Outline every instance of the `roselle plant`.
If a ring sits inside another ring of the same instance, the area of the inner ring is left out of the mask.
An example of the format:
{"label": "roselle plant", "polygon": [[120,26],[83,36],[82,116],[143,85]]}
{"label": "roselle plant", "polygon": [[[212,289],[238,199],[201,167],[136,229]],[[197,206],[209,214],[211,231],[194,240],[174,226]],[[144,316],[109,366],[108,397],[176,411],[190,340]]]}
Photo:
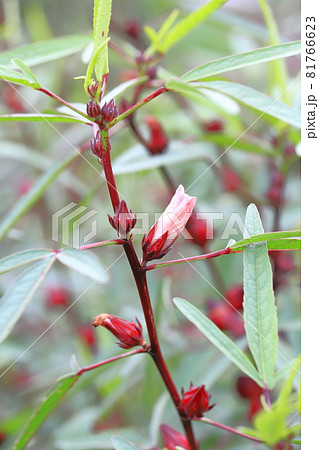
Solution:
{"label": "roselle plant", "polygon": [[[142,7],[136,2],[94,0],[93,33],[41,40],[50,28],[45,19],[46,9],[40,4],[26,12],[26,23],[35,42],[0,53],[3,113],[2,154],[20,163],[16,171],[10,164],[2,177],[16,189],[14,199],[4,186],[3,204],[6,211],[0,225],[0,237],[9,248],[0,262],[1,275],[28,264],[17,278],[3,275],[3,286],[7,287],[0,302],[1,377],[4,383],[4,409],[1,413],[0,440],[14,450],[25,448],[91,449],[95,448],[192,450],[218,448],[256,448],[291,449],[300,445],[298,262],[300,243],[298,193],[294,187],[299,175],[299,111],[297,107],[298,65],[288,72],[285,59],[300,53],[300,42],[281,38],[267,0],[254,1],[254,7],[264,20],[266,28],[258,28],[247,18],[239,26],[224,0],[211,0],[188,12],[185,2],[148,2]],[[256,48],[229,55],[225,41],[235,23],[248,35]],[[49,89],[41,79],[50,79],[45,64],[81,52],[87,64],[85,76],[79,59],[71,59],[73,69],[53,71],[55,88]],[[80,243],[79,226],[95,215],[98,209],[102,226],[93,228]],[[157,203],[158,215],[143,228],[141,211],[152,211]],[[28,178],[29,171],[21,170],[21,162],[43,172],[36,181]],[[38,36],[32,25],[33,13],[44,20]],[[25,395],[22,411],[14,403],[17,390]],[[192,51],[197,38],[208,61]],[[52,127],[52,141],[42,130],[39,138],[35,127]],[[227,223],[215,225],[225,211],[233,213]],[[123,6],[135,12],[123,22]],[[254,73],[267,82],[255,83],[249,73]],[[50,99],[50,108],[44,108],[39,97]],[[43,397],[43,390],[57,377],[57,381]],[[6,21],[12,12],[7,5],[4,11]],[[7,44],[15,41],[8,31]],[[35,397],[42,397],[37,407]]]}

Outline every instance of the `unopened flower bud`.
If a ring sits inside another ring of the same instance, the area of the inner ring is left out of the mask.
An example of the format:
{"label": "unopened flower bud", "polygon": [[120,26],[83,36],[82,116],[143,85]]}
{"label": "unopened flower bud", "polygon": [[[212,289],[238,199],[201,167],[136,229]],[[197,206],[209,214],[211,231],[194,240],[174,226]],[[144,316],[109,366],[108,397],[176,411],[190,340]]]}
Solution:
{"label": "unopened flower bud", "polygon": [[94,319],[93,323],[93,327],[102,326],[107,329],[115,336],[119,339],[118,345],[123,348],[127,349],[131,348],[135,346],[141,346],[145,345],[145,343],[142,332],[142,326],[140,322],[136,318],[137,324],[133,322],[129,322],[125,320],[109,314],[101,313]]}
{"label": "unopened flower bud", "polygon": [[182,397],[181,401],[180,406],[181,411],[190,419],[195,418],[193,417],[199,418],[203,417],[203,413],[208,411],[213,408],[216,404],[209,405],[210,396],[206,390],[204,384],[199,387],[194,387],[191,382],[190,388],[185,393],[182,388]]}
{"label": "unopened flower bud", "polygon": [[90,325],[82,324],[84,325],[80,325],[77,330],[78,335],[81,339],[84,342],[93,350],[95,349],[96,343],[96,339],[94,334]]}
{"label": "unopened flower bud", "polygon": [[47,303],[48,307],[54,308],[58,306],[68,306],[69,302],[69,293],[62,287],[51,287],[48,291],[47,299]]}
{"label": "unopened flower bud", "polygon": [[125,23],[124,27],[124,31],[126,34],[134,39],[139,39],[141,32],[141,25],[137,19],[133,18],[134,19],[130,19]]}
{"label": "unopened flower bud", "polygon": [[243,289],[242,285],[236,285],[226,291],[225,297],[228,303],[229,303],[237,310],[242,310],[244,292]]}
{"label": "unopened flower bud", "polygon": [[113,99],[109,102],[104,104],[104,105],[101,110],[102,111],[103,121],[108,123],[115,119],[118,115],[118,109]]}
{"label": "unopened flower bud", "polygon": [[101,163],[102,155],[102,149],[100,133],[99,130],[96,135],[90,142],[91,146],[91,150],[92,154],[98,157],[100,163]]}
{"label": "unopened flower bud", "polygon": [[119,237],[126,240],[129,236],[131,231],[134,227],[136,223],[137,219],[135,214],[133,214],[131,209],[128,209],[126,202],[122,200],[117,208],[113,217],[108,214],[109,221],[111,225],[117,232]]}
{"label": "unopened flower bud", "polygon": [[243,186],[242,182],[240,178],[232,169],[228,168],[224,168],[221,172],[222,181],[225,191],[233,191],[240,190]]}
{"label": "unopened flower bud", "polygon": [[160,123],[152,116],[146,117],[146,123],[149,127],[151,136],[149,141],[147,144],[148,149],[152,155],[163,153],[166,148],[168,144],[168,140]]}
{"label": "unopened flower bud", "polygon": [[101,109],[99,105],[93,100],[90,100],[87,104],[87,115],[92,118],[96,118],[100,116],[101,114]]}
{"label": "unopened flower bud", "polygon": [[163,423],[160,427],[161,432],[163,440],[163,445],[165,449],[170,450],[175,450],[176,447],[181,447],[186,450],[189,450],[189,445],[186,437],[169,426]]}
{"label": "unopened flower bud", "polygon": [[191,236],[194,242],[200,247],[204,248],[208,241],[209,237],[213,235],[212,231],[208,225],[206,220],[202,218],[197,218],[194,212],[190,217],[189,221],[187,223],[186,228],[188,232]]}
{"label": "unopened flower bud", "polygon": [[154,259],[159,259],[166,255],[175,241],[183,230],[188,220],[191,215],[197,199],[186,194],[182,185],[180,185],[176,191],[165,211],[153,226],[148,234],[142,239],[143,259],[143,264]]}
{"label": "unopened flower bud", "polygon": [[263,389],[252,379],[246,376],[240,376],[237,381],[236,388],[240,396],[248,400],[249,404],[248,415],[248,420],[252,420],[253,416],[262,408],[260,397],[263,393]]}
{"label": "unopened flower bud", "polygon": [[211,133],[215,133],[222,132],[224,128],[222,121],[218,119],[215,119],[203,125],[204,130],[207,132]]}

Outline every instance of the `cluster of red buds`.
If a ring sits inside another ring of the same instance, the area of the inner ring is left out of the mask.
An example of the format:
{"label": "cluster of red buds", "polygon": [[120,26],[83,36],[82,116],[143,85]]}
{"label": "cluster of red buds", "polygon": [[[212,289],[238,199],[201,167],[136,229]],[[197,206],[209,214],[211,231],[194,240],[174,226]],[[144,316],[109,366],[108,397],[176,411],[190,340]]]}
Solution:
{"label": "cluster of red buds", "polygon": [[176,447],[180,447],[186,450],[189,450],[189,445],[186,437],[166,424],[162,424],[160,427],[161,432],[163,440],[163,445],[165,449],[170,450],[175,450]]}
{"label": "cluster of red buds", "polygon": [[248,420],[252,420],[253,416],[262,408],[260,397],[263,393],[263,389],[252,379],[246,376],[240,376],[237,381],[236,388],[240,396],[248,400],[249,404],[248,415]]}
{"label": "cluster of red buds", "polygon": [[284,136],[273,136],[271,139],[271,143],[273,147],[280,149],[282,149],[284,155],[289,158],[290,157],[294,155],[296,155],[296,150],[295,145],[291,142],[287,140],[287,136],[283,135]]}
{"label": "cluster of red buds", "polygon": [[230,333],[236,337],[242,336],[244,333],[244,326],[242,318],[238,312],[242,311],[243,299],[243,289],[241,285],[236,285],[231,288],[227,290],[225,296],[226,302],[210,302],[209,305],[208,317],[214,322],[216,326],[222,330]]}
{"label": "cluster of red buds", "polygon": [[90,100],[87,104],[87,113],[99,126],[102,130],[110,122],[114,120],[119,114],[118,109],[113,99],[106,103],[102,107],[94,100]]}
{"label": "cluster of red buds", "polygon": [[188,419],[199,418],[203,417],[203,414],[213,408],[216,404],[209,405],[209,403],[211,396],[207,391],[203,385],[196,387],[191,383],[189,389],[185,392],[182,388],[182,396],[179,408],[180,410]]}
{"label": "cluster of red buds", "polygon": [[146,347],[148,345],[145,342],[142,331],[142,326],[140,322],[136,318],[137,324],[133,322],[129,322],[125,320],[115,316],[108,314],[103,313],[94,318],[93,325],[94,327],[101,326],[109,330],[113,335],[119,339],[118,345],[123,348],[128,349],[133,347],[138,346]]}
{"label": "cluster of red buds", "polygon": [[150,132],[150,138],[148,142],[147,141],[147,146],[149,151],[152,155],[159,154],[163,153],[166,149],[168,144],[168,140],[166,135],[161,125],[156,118],[152,116],[148,116],[145,120],[146,123],[149,128]]}
{"label": "cluster of red buds", "polygon": [[143,266],[148,261],[155,259],[159,259],[166,255],[175,241],[183,230],[194,208],[196,201],[196,197],[191,197],[185,193],[184,187],[180,185],[164,212],[151,229],[148,235],[144,236],[142,241],[143,257]]}
{"label": "cluster of red buds", "polygon": [[112,227],[116,230],[119,237],[123,239],[127,239],[130,238],[131,232],[135,225],[137,220],[135,214],[133,214],[131,209],[128,209],[126,202],[123,199],[119,204],[117,208],[113,217],[108,214],[109,221]]}

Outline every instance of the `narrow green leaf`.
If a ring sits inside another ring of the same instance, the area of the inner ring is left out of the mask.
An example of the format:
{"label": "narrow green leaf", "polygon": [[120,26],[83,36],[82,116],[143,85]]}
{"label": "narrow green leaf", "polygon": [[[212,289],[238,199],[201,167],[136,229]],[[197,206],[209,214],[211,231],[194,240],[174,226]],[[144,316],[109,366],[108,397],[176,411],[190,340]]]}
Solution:
{"label": "narrow green leaf", "polygon": [[175,297],[174,302],[177,307],[210,341],[242,371],[262,387],[262,381],[257,372],[254,366],[242,350],[227,336],[210,320],[198,309],[185,300]]}
{"label": "narrow green leaf", "polygon": [[109,73],[108,64],[108,56],[107,45],[109,28],[111,17],[112,0],[95,0],[94,3],[93,32],[94,53],[97,53],[99,48],[105,44],[104,50],[99,53],[96,59],[95,64],[95,73],[98,81],[102,81],[103,75]]}
{"label": "narrow green leaf", "polygon": [[22,60],[17,58],[14,58],[10,61],[16,66],[27,76],[32,80],[33,80],[34,85],[36,85],[40,88],[41,87],[40,84],[36,78],[34,74],[31,70]]}
{"label": "narrow green leaf", "polygon": [[30,77],[30,75],[26,73],[19,72],[15,70],[6,67],[2,65],[0,65],[0,80],[11,82],[17,84],[19,84],[37,89],[41,87],[38,82],[35,82],[33,77]]}
{"label": "narrow green leaf", "polygon": [[36,292],[55,260],[55,254],[52,255],[37,263],[30,268],[26,270],[17,278],[15,282],[5,293],[0,302],[0,343],[8,336],[15,324],[21,316]]}
{"label": "narrow green leaf", "polygon": [[99,261],[97,257],[93,253],[86,251],[80,250],[73,248],[66,248],[61,251],[57,254],[57,258],[61,263],[82,274],[86,276],[100,284],[103,284],[107,282],[109,278],[106,270]]}
{"label": "narrow green leaf", "polygon": [[138,450],[137,447],[128,441],[120,437],[113,437],[112,439],[112,443],[115,450]]}
{"label": "narrow green leaf", "polygon": [[[267,242],[272,240],[281,242],[286,240],[289,242],[291,238],[296,238],[301,236],[301,230],[296,230],[292,231],[286,231],[274,232],[264,233],[256,235],[251,236],[248,238],[238,241],[229,247],[233,249],[238,249],[251,244],[262,242]],[[296,239],[292,239],[293,243]],[[297,241],[300,242],[299,238]]]}
{"label": "narrow green leaf", "polygon": [[294,55],[299,54],[301,50],[301,45],[300,41],[286,43],[260,48],[250,51],[225,57],[220,59],[208,62],[191,70],[181,77],[182,80],[188,82],[192,81],[207,80],[216,75],[221,73],[238,69],[249,66],[267,62],[282,58],[285,58]]}
{"label": "narrow green leaf", "polygon": [[207,89],[212,89],[227,95],[235,99],[241,103],[261,112],[274,117],[292,125],[300,129],[300,111],[294,107],[289,106],[278,99],[275,99],[247,86],[242,85],[226,81],[208,81],[203,84],[196,83],[196,86]]}
{"label": "narrow green leaf", "polygon": [[275,157],[279,154],[269,145],[266,146],[264,142],[255,141],[250,141],[243,139],[237,139],[237,136],[232,136],[227,134],[219,133],[208,133],[203,136],[204,140],[212,142],[218,145],[221,145],[225,147],[231,147],[232,150],[238,150],[243,151],[249,153],[254,153],[264,155],[262,156]]}
{"label": "narrow green leaf", "polygon": [[[257,366],[259,374],[265,385],[272,385],[274,375],[278,349],[278,327],[277,314],[273,289],[272,271],[268,255],[267,243],[256,243],[243,249],[244,275],[244,322],[248,344]],[[245,229],[244,238],[264,233],[260,218],[256,206],[252,204],[247,209],[245,224]]]}
{"label": "narrow green leaf", "polygon": [[159,46],[158,49],[160,52],[164,53],[170,48],[178,42],[186,35],[191,31],[197,26],[209,17],[213,12],[221,7],[228,0],[211,0],[187,16],[176,24],[167,34],[164,39]]}
{"label": "narrow green leaf", "polygon": [[12,59],[17,58],[22,59],[24,63],[30,67],[36,65],[59,59],[81,51],[84,47],[90,43],[92,37],[83,35],[71,35],[37,42],[6,51],[0,53],[0,65],[7,66],[5,67],[13,68]]}
{"label": "narrow green leaf", "polygon": [[11,450],[20,450],[24,449],[36,432],[47,418],[58,404],[71,388],[78,380],[81,377],[77,375],[70,375],[60,379],[46,395],[42,400],[40,404],[37,409],[33,413],[20,436],[15,442]]}
{"label": "narrow green leaf", "polygon": [[72,123],[70,122],[77,123],[89,123],[84,118],[80,120],[80,116],[76,117],[72,116],[55,114],[35,114],[30,113],[26,114],[10,114],[0,115],[0,122],[63,122],[68,123],[66,122]]}
{"label": "narrow green leaf", "polygon": [[29,191],[18,200],[10,211],[9,211],[0,225],[0,241],[6,236],[9,231],[19,220],[38,200],[46,189],[58,176],[79,154],[77,152],[73,152],[60,162],[54,164],[46,173],[42,175]]}
{"label": "narrow green leaf", "polygon": [[287,239],[281,239],[268,241],[268,250],[288,250],[286,251],[293,250],[301,250],[301,239],[296,239],[291,238]]}
{"label": "narrow green leaf", "polygon": [[145,27],[144,29],[150,40],[152,44],[146,51],[146,55],[150,56],[158,50],[162,42],[179,15],[179,11],[176,9],[174,9],[163,23],[159,29],[158,33],[150,27]]}
{"label": "narrow green leaf", "polygon": [[2,274],[19,267],[36,261],[47,257],[51,254],[52,256],[52,250],[48,249],[37,249],[33,250],[26,250],[21,252],[15,253],[0,259],[0,274]]}

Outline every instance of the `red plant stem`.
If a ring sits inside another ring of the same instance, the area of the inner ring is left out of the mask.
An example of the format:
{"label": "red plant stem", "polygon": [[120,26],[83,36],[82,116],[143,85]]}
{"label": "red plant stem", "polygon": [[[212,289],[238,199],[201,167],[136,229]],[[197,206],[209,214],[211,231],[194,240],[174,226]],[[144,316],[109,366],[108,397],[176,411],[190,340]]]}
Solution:
{"label": "red plant stem", "polygon": [[92,120],[89,116],[78,109],[60,97],[47,89],[43,88],[42,88],[37,89],[37,90],[44,93],[57,101],[75,112],[80,115],[87,119],[88,121],[92,122]]}
{"label": "red plant stem", "polygon": [[151,101],[152,100],[163,93],[168,91],[169,90],[165,87],[161,87],[148,96],[138,102],[126,111],[120,115],[112,121],[108,123],[107,127],[110,128],[114,126],[117,123],[127,117],[135,111]]}
{"label": "red plant stem", "polygon": [[85,250],[93,248],[96,248],[104,246],[113,245],[122,245],[124,241],[121,239],[116,239],[112,240],[109,240],[97,242],[86,245],[79,247],[79,250]]}
{"label": "red plant stem", "polygon": [[[190,450],[197,450],[197,446],[193,432],[191,422],[183,413],[179,408],[180,402],[180,397],[176,387],[172,379],[162,354],[158,339],[154,316],[147,283],[146,273],[141,266],[135,250],[131,241],[124,241],[123,247],[130,265],[135,281],[139,295],[148,331],[151,347],[150,353],[173,401],[179,415],[189,443]],[[112,205],[115,212],[120,202],[112,168],[110,154],[110,144],[106,130],[100,130],[101,140],[103,146],[102,155],[102,161]]]}
{"label": "red plant stem", "polygon": [[139,348],[114,357],[108,359],[88,366],[86,366],[79,370],[79,371],[75,374],[79,376],[86,372],[90,371],[117,360],[125,358],[132,355],[144,353],[147,353],[145,349],[141,348]]}
{"label": "red plant stem", "polygon": [[145,267],[144,268],[145,271],[153,270],[153,269],[174,265],[190,262],[194,262],[204,260],[206,260],[220,256],[229,254],[241,252],[243,250],[233,250],[229,247],[227,247],[227,248],[210,253],[202,255],[180,259],[167,261],[167,262],[153,264]]}
{"label": "red plant stem", "polygon": [[259,439],[241,432],[233,428],[223,424],[219,423],[207,418],[204,417],[199,419],[193,419],[199,422],[203,422],[230,432],[232,433],[251,440],[259,443],[263,443],[263,441]]}

